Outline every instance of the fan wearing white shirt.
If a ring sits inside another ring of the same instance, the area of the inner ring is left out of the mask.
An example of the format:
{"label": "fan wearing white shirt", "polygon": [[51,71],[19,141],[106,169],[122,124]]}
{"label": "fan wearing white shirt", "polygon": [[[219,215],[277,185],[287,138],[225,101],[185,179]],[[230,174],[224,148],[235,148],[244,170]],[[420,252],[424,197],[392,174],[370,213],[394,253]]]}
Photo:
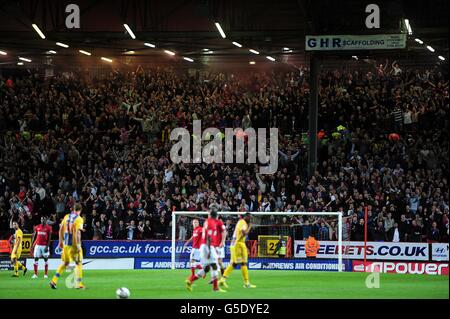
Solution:
{"label": "fan wearing white shirt", "polygon": [[400,242],[400,233],[398,227],[398,223],[394,223],[394,225],[391,229],[390,232],[392,232],[392,242]]}

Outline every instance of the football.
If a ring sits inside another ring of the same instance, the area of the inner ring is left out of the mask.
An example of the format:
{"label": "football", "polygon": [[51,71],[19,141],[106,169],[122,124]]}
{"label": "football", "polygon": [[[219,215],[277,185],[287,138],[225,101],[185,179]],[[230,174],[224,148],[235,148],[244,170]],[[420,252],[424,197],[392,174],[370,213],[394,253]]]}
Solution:
{"label": "football", "polygon": [[118,299],[126,299],[130,297],[130,293],[129,289],[125,287],[121,287],[116,290],[116,295]]}

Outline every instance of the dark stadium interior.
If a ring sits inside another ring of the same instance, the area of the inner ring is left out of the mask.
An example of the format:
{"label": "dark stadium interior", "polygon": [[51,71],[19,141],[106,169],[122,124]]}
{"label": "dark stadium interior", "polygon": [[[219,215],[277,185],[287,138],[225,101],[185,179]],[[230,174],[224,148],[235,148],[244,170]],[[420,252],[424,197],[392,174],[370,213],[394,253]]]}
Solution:
{"label": "dark stadium interior", "polygon": [[[361,13],[364,9],[364,3],[356,0],[346,1],[332,1],[292,0],[278,1],[276,7],[271,0],[249,1],[204,0],[150,1],[140,0],[78,1],[82,15],[80,29],[70,30],[65,27],[65,7],[71,1],[48,0],[0,1],[0,48],[5,47],[11,51],[8,57],[2,57],[0,63],[1,67],[15,67],[15,56],[27,56],[33,58],[33,66],[48,64],[59,67],[77,64],[94,67],[97,61],[80,56],[77,49],[92,50],[99,56],[105,55],[116,59],[116,67],[122,66],[169,63],[182,67],[186,65],[177,58],[169,59],[162,51],[146,47],[145,42],[156,43],[157,48],[174,50],[179,55],[191,57],[200,65],[220,65],[251,60],[264,61],[264,56],[253,57],[251,53],[235,46],[219,37],[213,22],[220,21],[229,38],[251,48],[256,48],[265,55],[272,55],[285,63],[298,65],[308,63],[308,54],[304,50],[304,34],[339,34],[376,33],[376,29],[366,30]],[[448,55],[448,19],[449,4],[447,0],[425,1],[377,1],[383,13],[380,17],[384,33],[394,33],[399,31],[400,20],[407,17],[411,21],[415,36],[427,39],[427,43],[441,50],[444,56]],[[417,62],[431,64],[436,61],[412,39],[408,44],[408,50],[388,54],[395,60],[405,60],[403,65]],[[31,27],[31,23],[37,23],[45,32],[47,39],[41,40]],[[126,21],[137,34],[137,40],[132,40],[122,27]],[[71,43],[70,48],[65,49],[55,46],[55,41]],[[211,49],[213,54],[205,54],[203,48]],[[282,47],[288,47],[292,52],[282,52]],[[57,50],[58,54],[48,54],[47,50]]]}

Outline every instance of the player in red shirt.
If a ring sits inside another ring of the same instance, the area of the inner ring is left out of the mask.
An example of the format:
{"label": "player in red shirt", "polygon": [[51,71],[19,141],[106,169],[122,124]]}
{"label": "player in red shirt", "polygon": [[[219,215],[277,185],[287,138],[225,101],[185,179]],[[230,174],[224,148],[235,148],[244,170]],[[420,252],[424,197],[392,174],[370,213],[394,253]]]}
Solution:
{"label": "player in red shirt", "polygon": [[202,269],[202,267],[200,261],[200,245],[202,234],[203,229],[199,224],[199,220],[195,218],[192,222],[193,228],[193,232],[191,238],[186,241],[184,245],[185,246],[191,242],[192,240],[192,247],[190,257],[191,275],[195,275],[195,269]]}
{"label": "player in red shirt", "polygon": [[33,251],[33,255],[35,259],[34,268],[34,274],[31,278],[38,278],[38,264],[39,258],[44,258],[45,264],[45,273],[44,278],[48,278],[48,259],[50,251],[49,248],[51,238],[52,228],[51,226],[47,224],[47,217],[41,217],[41,223],[34,228],[34,232],[32,240],[32,247],[31,251]]}
{"label": "player in red shirt", "polygon": [[218,216],[217,223],[217,235],[213,237],[212,246],[216,248],[217,256],[218,266],[220,270],[220,275],[223,275],[225,268],[223,264],[223,260],[225,257],[225,240],[227,235],[226,228],[222,220]]}
{"label": "player in red shirt", "polygon": [[218,263],[216,247],[214,245],[218,241],[217,237],[220,230],[220,224],[217,218],[218,207],[215,203],[209,206],[210,211],[209,218],[205,222],[203,228],[200,246],[200,254],[202,269],[195,274],[191,275],[189,279],[186,280],[186,288],[190,291],[192,291],[192,283],[199,278],[204,278],[208,272],[212,269],[211,273],[211,277],[213,284],[213,291],[220,292],[226,292],[218,287]]}
{"label": "player in red shirt", "polygon": [[218,256],[218,261],[221,271],[222,274],[224,269],[223,263],[223,259],[225,258],[225,242],[227,234],[226,228],[222,220],[223,219],[218,219],[218,226],[217,224],[218,230],[217,235],[213,244],[216,248]]}

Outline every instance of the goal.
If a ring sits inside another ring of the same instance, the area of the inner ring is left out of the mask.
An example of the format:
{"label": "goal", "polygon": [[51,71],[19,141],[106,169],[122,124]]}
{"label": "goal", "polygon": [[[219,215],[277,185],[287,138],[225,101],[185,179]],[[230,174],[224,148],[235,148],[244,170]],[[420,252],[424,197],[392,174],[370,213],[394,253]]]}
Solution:
{"label": "goal", "polygon": [[[340,272],[344,270],[343,262],[342,217],[342,212],[252,212],[251,230],[248,236],[247,245],[249,253],[249,266],[255,265],[263,270],[265,265],[273,264],[278,265],[280,261],[296,261],[305,260],[304,246],[302,229],[309,225],[308,229],[313,229],[323,223],[330,227],[329,222],[336,226],[331,230],[335,232],[336,252],[331,270],[336,270]],[[199,211],[172,211],[171,258],[171,269],[188,268],[191,245],[185,245],[186,241],[192,234],[192,220],[197,218],[202,226],[207,217],[209,212]],[[229,245],[236,223],[245,212],[218,211],[218,215],[223,221],[227,229],[227,235],[224,264],[227,264],[230,258]],[[280,250],[280,242],[284,242],[284,249]],[[298,262],[295,267],[299,266]]]}

